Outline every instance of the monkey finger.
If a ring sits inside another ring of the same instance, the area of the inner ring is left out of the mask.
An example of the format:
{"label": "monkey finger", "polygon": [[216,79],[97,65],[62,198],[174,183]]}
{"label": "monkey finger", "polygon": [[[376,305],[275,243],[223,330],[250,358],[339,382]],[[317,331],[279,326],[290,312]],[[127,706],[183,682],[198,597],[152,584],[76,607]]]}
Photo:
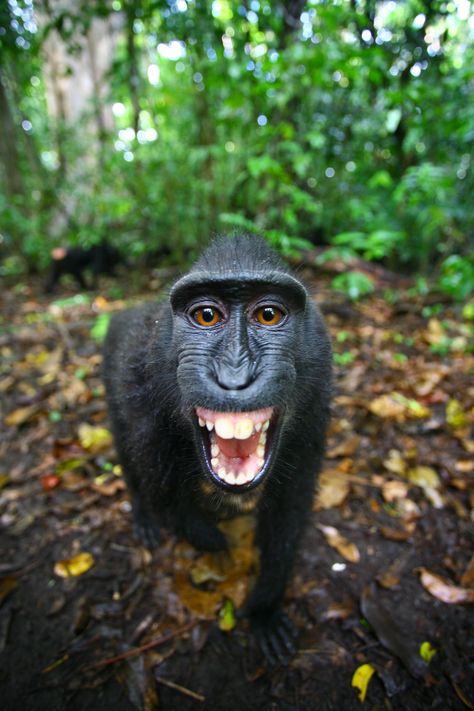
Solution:
{"label": "monkey finger", "polygon": [[160,537],[159,527],[155,524],[140,522],[135,522],[134,529],[135,536],[146,548],[151,549],[158,548]]}

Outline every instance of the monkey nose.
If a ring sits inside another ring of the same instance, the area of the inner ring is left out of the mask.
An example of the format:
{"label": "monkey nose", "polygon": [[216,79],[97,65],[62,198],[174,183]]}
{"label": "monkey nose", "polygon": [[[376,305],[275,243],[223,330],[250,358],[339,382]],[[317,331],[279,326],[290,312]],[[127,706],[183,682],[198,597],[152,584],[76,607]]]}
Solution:
{"label": "monkey nose", "polygon": [[223,361],[215,363],[215,373],[217,382],[223,389],[230,390],[242,390],[249,386],[253,380],[253,365],[250,363],[241,364],[237,366]]}

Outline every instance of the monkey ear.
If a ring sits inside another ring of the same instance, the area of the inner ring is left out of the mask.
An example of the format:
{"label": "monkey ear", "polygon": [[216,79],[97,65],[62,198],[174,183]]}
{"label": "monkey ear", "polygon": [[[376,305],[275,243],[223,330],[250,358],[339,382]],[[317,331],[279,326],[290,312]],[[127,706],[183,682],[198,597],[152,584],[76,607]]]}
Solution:
{"label": "monkey ear", "polygon": [[215,292],[225,292],[226,288],[240,287],[244,285],[266,287],[270,292],[274,291],[279,292],[299,309],[304,309],[308,298],[308,292],[301,282],[290,274],[283,272],[263,269],[259,271],[233,273],[229,271],[218,275],[202,271],[191,272],[180,279],[172,286],[170,293],[170,300],[173,310],[178,309],[186,304],[191,292],[201,291],[203,295]]}

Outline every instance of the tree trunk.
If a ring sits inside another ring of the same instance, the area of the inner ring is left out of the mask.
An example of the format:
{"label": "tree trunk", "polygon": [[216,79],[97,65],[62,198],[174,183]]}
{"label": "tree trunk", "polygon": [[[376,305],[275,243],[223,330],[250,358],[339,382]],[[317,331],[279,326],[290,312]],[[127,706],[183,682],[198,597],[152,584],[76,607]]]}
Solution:
{"label": "tree trunk", "polygon": [[9,103],[6,87],[0,71],[0,133],[1,137],[0,144],[0,159],[3,165],[5,190],[8,197],[13,198],[24,195],[23,183],[19,165],[18,149],[17,142],[17,133]]}

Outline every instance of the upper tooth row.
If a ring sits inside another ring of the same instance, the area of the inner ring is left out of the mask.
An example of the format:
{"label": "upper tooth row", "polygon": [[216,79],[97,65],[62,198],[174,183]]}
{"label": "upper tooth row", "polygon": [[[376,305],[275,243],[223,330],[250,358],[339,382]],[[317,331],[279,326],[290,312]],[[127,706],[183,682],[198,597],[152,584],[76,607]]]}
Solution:
{"label": "upper tooth row", "polygon": [[214,423],[209,420],[205,420],[199,417],[199,426],[207,428],[210,433],[215,428],[217,435],[223,439],[238,439],[242,440],[247,439],[253,434],[260,431],[266,432],[271,421],[267,420],[262,423],[255,423],[249,418],[243,418],[234,423],[228,417],[218,417]]}

